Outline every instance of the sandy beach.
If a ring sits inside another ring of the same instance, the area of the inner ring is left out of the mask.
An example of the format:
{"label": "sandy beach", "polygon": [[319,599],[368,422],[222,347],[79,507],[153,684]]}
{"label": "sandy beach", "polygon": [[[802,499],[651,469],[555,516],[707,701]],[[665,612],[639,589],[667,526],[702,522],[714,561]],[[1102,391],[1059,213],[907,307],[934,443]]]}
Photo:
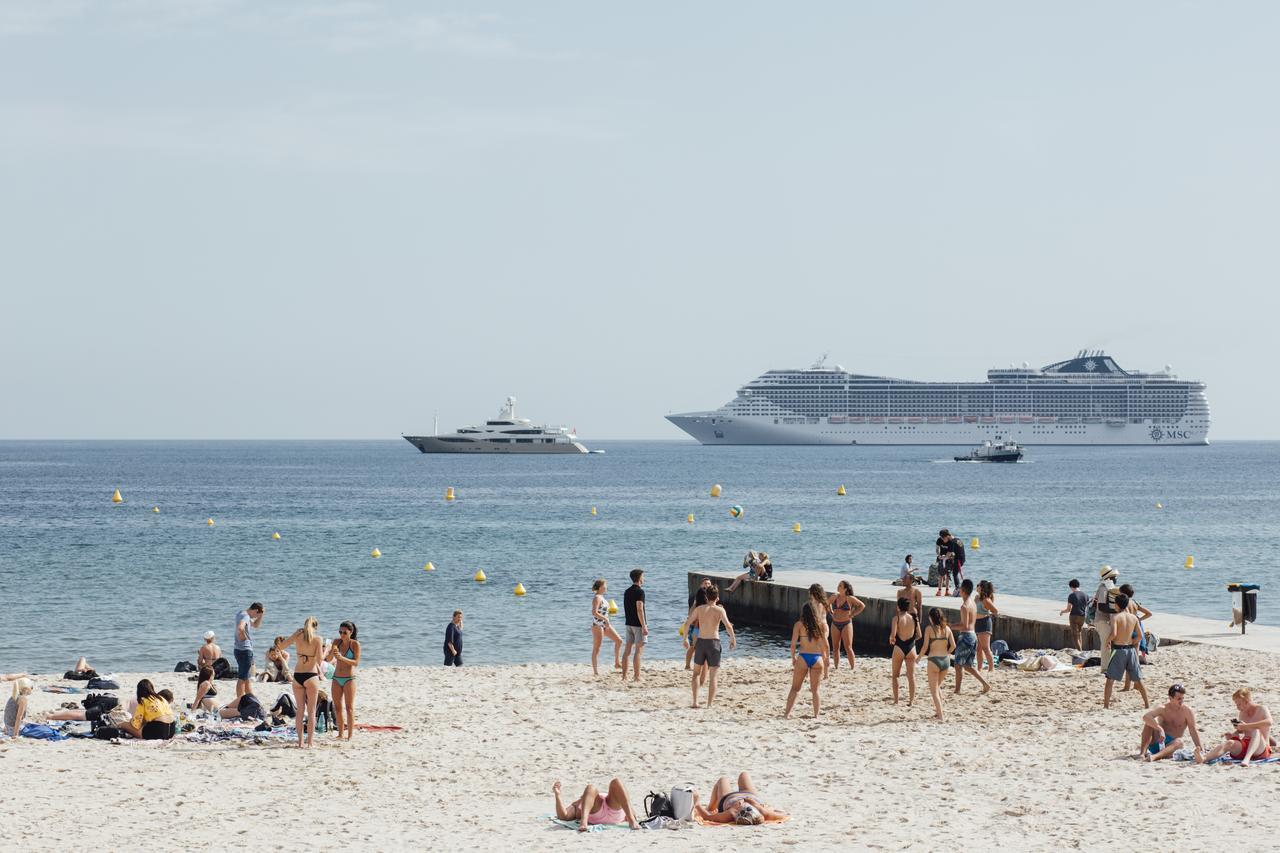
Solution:
{"label": "sandy beach", "polygon": [[[888,704],[887,660],[861,658],[856,671],[836,670],[823,688],[824,712],[818,721],[798,716],[811,710],[803,693],[792,720],[780,719],[788,676],[786,661],[728,657],[714,708],[690,710],[686,674],[676,661],[654,662],[643,685],[621,684],[616,675],[593,679],[586,664],[462,668],[372,668],[362,674],[361,722],[404,726],[403,733],[359,733],[352,743],[329,742],[307,753],[278,744],[109,743],[89,740],[4,742],[0,749],[6,806],[0,825],[6,848],[30,850],[267,848],[272,849],[558,849],[772,849],[792,845],[887,849],[1088,847],[1093,848],[1272,849],[1280,821],[1270,805],[1280,791],[1280,765],[1243,768],[1166,762],[1155,767],[1126,757],[1136,751],[1142,706],[1136,693],[1121,694],[1111,711],[1101,710],[1101,678],[1092,670],[1040,675],[1000,670],[990,695],[947,696],[947,722],[935,724],[923,689],[914,708]],[[561,778],[568,793],[620,775],[638,803],[647,792],[690,781],[706,795],[716,775],[750,769],[768,802],[794,815],[787,824],[757,828],[699,827],[633,832],[611,829],[582,836],[549,823],[551,783]],[[1163,649],[1145,673],[1154,700],[1176,679],[1185,683],[1207,742],[1214,742],[1234,713],[1229,694],[1237,684],[1252,684],[1264,703],[1277,701],[1264,688],[1280,679],[1280,657],[1185,645]],[[187,699],[193,687],[182,674],[149,675]],[[32,704],[38,714],[68,697],[37,691]],[[284,685],[262,685],[258,693],[272,702]],[[130,688],[140,675],[121,675],[121,684]]]}

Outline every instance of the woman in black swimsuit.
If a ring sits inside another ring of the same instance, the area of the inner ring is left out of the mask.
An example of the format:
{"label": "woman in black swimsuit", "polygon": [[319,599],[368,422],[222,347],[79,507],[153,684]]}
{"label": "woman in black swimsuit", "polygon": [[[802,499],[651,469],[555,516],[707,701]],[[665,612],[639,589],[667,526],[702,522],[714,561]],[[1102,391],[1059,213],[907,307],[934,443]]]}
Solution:
{"label": "woman in black swimsuit", "polygon": [[919,622],[911,610],[911,604],[905,597],[897,600],[898,611],[891,624],[891,632],[888,641],[893,645],[892,658],[892,672],[891,681],[893,702],[897,704],[899,697],[899,678],[905,662],[909,689],[908,708],[913,704],[916,690],[915,683],[916,642],[921,637]]}
{"label": "woman in black swimsuit", "polygon": [[321,676],[321,658],[323,642],[318,632],[318,623],[314,616],[308,616],[303,626],[277,647],[282,650],[290,645],[296,645],[297,661],[292,685],[296,707],[300,716],[305,708],[306,736],[305,748],[303,743],[303,726],[300,721],[296,723],[299,749],[312,747],[316,718],[316,707]]}
{"label": "woman in black swimsuit", "polygon": [[850,671],[855,667],[852,620],[864,610],[866,605],[854,596],[852,585],[846,579],[838,582],[837,593],[830,601],[831,625],[831,635],[830,639],[833,669],[838,669],[841,647],[843,647]]}

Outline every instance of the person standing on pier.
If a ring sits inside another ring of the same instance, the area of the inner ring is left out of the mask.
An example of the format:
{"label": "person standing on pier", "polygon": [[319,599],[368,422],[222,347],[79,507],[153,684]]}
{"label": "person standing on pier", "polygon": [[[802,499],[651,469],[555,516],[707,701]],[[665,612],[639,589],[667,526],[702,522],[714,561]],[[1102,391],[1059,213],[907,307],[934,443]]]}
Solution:
{"label": "person standing on pier", "polygon": [[960,585],[959,627],[954,633],[955,639],[954,659],[955,665],[955,693],[960,694],[963,673],[966,672],[975,677],[982,686],[981,694],[988,693],[990,686],[975,668],[977,645],[975,626],[977,618],[976,605],[971,599],[974,588],[973,581],[966,579]]}

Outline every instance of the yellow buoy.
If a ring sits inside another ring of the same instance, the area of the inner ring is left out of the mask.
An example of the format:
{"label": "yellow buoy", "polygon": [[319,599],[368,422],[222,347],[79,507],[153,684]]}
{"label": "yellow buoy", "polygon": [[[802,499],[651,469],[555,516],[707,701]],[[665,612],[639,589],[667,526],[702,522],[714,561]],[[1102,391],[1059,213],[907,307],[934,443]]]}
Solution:
{"label": "yellow buoy", "polygon": [[519,597],[526,595],[526,590],[522,583],[518,582],[514,589],[514,595]]}
{"label": "yellow buoy", "polygon": [[279,532],[272,532],[271,539],[277,541],[281,540],[281,536]]}
{"label": "yellow buoy", "polygon": [[380,558],[381,554],[380,550],[376,547],[371,550],[371,558]]}
{"label": "yellow buoy", "polygon": [[1195,567],[1194,560],[1193,556],[1187,556],[1184,562],[1184,569],[1191,569]]}
{"label": "yellow buoy", "polygon": [[591,515],[593,516],[597,516],[597,508],[593,505],[591,508]]}
{"label": "yellow buoy", "polygon": [[972,550],[980,550],[980,541],[978,537],[974,537],[971,539],[970,548]]}
{"label": "yellow buoy", "polygon": [[118,504],[123,502],[123,499],[119,489],[116,489],[113,494],[111,499],[113,503]]}
{"label": "yellow buoy", "polygon": [[152,512],[155,513],[159,513],[160,511],[159,507],[157,506],[153,506],[153,508]]}
{"label": "yellow buoy", "polygon": [[477,582],[482,583],[486,581],[487,577],[482,569],[478,569],[474,576],[474,580]]}
{"label": "yellow buoy", "polygon": [[846,496],[846,488],[842,483],[837,490],[837,496]]}
{"label": "yellow buoy", "polygon": [[435,568],[432,562],[428,561],[423,567],[423,571],[434,571]]}
{"label": "yellow buoy", "polygon": [[721,484],[714,484],[711,488],[710,492],[710,496],[714,498],[720,497],[722,490]]}
{"label": "yellow buoy", "polygon": [[212,526],[214,525],[214,521],[212,518],[208,518],[206,524],[207,522],[207,526]]}
{"label": "yellow buoy", "polygon": [[616,600],[610,599],[608,605],[608,612],[611,616],[618,612],[618,608]]}
{"label": "yellow buoy", "polygon": [[685,633],[685,625],[683,622],[678,629],[678,635],[683,637]]}
{"label": "yellow buoy", "polygon": [[1162,503],[1157,502],[1155,505],[1156,510],[1157,509],[1162,509],[1163,507]]}
{"label": "yellow buoy", "polygon": [[445,499],[447,501],[452,501],[455,499],[455,495],[454,488],[451,486],[446,488]]}
{"label": "yellow buoy", "polygon": [[792,531],[795,533],[800,533],[802,530],[801,523],[797,522],[792,525]]}
{"label": "yellow buoy", "polygon": [[692,513],[687,515],[687,523],[692,524],[693,524],[695,520],[695,517]]}

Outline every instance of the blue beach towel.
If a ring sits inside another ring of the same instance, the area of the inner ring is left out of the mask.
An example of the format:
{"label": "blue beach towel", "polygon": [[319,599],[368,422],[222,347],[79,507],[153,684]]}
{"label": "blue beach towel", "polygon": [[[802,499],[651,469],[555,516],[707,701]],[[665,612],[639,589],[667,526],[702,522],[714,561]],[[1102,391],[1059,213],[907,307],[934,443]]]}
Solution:
{"label": "blue beach towel", "polygon": [[67,735],[47,725],[34,723],[26,723],[22,728],[20,732],[21,737],[54,741],[59,741],[67,739]]}

